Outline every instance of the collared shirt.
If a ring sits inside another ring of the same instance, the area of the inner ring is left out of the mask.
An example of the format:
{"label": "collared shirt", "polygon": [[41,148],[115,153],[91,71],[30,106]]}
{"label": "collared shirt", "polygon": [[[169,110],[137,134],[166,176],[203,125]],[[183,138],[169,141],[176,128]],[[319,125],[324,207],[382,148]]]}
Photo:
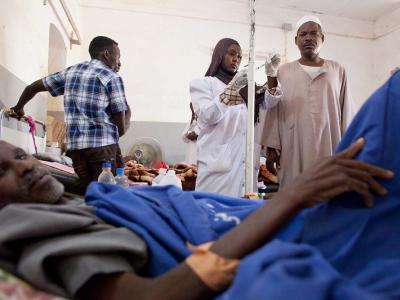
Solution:
{"label": "collared shirt", "polygon": [[64,95],[64,103],[65,119],[67,130],[67,148],[70,150],[75,150],[105,146],[118,143],[119,138],[118,129],[116,125],[111,122],[111,115],[127,110],[128,106],[126,101],[123,82],[121,77],[115,72],[100,61],[93,58],[93,60],[74,65],[66,69],[43,78],[43,84],[52,96]]}

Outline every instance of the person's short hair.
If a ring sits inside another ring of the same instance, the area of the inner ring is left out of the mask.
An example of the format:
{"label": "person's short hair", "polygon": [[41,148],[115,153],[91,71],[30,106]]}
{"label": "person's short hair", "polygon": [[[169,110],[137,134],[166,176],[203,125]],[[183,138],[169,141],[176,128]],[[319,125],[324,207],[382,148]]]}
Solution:
{"label": "person's short hair", "polygon": [[92,59],[93,58],[97,58],[104,50],[108,50],[112,51],[113,49],[113,45],[118,45],[118,43],[110,38],[103,36],[98,36],[94,38],[93,38],[89,46],[89,53]]}

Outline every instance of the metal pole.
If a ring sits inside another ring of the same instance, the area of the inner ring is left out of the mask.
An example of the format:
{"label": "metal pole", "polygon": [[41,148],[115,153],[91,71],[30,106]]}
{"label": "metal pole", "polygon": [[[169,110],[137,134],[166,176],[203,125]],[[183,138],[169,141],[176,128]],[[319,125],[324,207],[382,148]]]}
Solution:
{"label": "metal pole", "polygon": [[255,0],[249,0],[250,8],[250,34],[249,53],[248,76],[248,100],[247,107],[248,111],[247,126],[246,156],[245,175],[245,193],[253,192],[254,172],[254,117],[255,95],[254,68],[254,64],[255,52],[254,48],[255,26]]}
{"label": "metal pole", "polygon": [[[42,5],[47,5],[47,3],[49,4],[58,20],[64,32],[70,41],[71,46],[72,48],[72,44],[81,45],[82,43],[81,37],[77,27],[69,10],[67,5],[64,0],[59,0],[62,8],[71,26],[73,31],[69,34],[66,27],[63,22],[63,21],[58,13],[58,12],[53,3],[52,0],[44,0]],[[73,37],[74,32],[77,38],[75,40]]]}

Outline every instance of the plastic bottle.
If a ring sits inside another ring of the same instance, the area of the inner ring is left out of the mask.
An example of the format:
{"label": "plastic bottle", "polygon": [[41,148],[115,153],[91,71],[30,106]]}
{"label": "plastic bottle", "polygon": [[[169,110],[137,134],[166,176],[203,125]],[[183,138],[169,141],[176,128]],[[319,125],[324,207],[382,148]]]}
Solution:
{"label": "plastic bottle", "polygon": [[117,168],[116,171],[115,181],[116,185],[126,188],[127,187],[129,187],[128,177],[126,176],[124,172],[124,168]]}
{"label": "plastic bottle", "polygon": [[115,184],[115,180],[113,175],[111,171],[111,163],[107,162],[103,163],[102,164],[102,171],[99,176],[98,178],[98,182],[111,184]]}
{"label": "plastic bottle", "polygon": [[174,170],[169,170],[166,174],[162,179],[159,184],[160,185],[174,185],[182,189],[182,184],[181,180],[177,177]]}
{"label": "plastic bottle", "polygon": [[159,171],[159,175],[157,175],[154,179],[152,183],[152,185],[159,185],[161,181],[166,174],[167,173],[167,169],[163,168],[160,168]]}

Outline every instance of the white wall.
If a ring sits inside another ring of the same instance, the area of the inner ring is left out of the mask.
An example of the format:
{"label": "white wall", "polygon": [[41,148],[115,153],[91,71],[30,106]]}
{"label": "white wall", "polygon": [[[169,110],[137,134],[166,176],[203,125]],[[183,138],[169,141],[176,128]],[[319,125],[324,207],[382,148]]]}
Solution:
{"label": "white wall", "polygon": [[[54,23],[63,34],[67,49],[67,65],[89,58],[87,51],[88,44],[93,36],[101,34],[111,36],[119,42],[122,53],[122,65],[121,74],[125,80],[128,99],[134,111],[133,120],[142,121],[171,122],[187,122],[189,118],[188,104],[189,100],[188,83],[192,78],[202,76],[208,67],[213,46],[221,37],[233,37],[240,42],[245,54],[248,48],[248,8],[245,2],[225,0],[214,1],[176,0],[163,1],[159,0],[129,0],[78,0],[68,0],[67,3],[83,37],[83,45],[69,49],[69,42],[62,30],[58,21],[49,5],[44,6],[43,1],[9,0],[0,0],[0,64],[26,83],[30,82],[47,74],[49,24]],[[400,61],[400,53],[395,46],[399,44],[400,34],[398,29],[400,11],[396,11],[374,23],[330,16],[320,15],[324,28],[326,39],[321,56],[339,61],[346,67],[352,92],[357,105],[360,106],[367,96],[387,78],[389,73]],[[284,32],[281,28],[283,23],[294,24],[305,12],[267,7],[257,2],[256,13],[256,54],[259,61],[263,60],[267,52],[273,50],[281,52],[288,61],[299,58],[298,50],[294,44],[294,32]],[[257,78],[264,79],[262,68],[257,73]],[[27,105],[28,113],[37,103]],[[244,57],[242,65],[246,64],[248,58]],[[57,0],[52,2],[58,4]]]}
{"label": "white wall", "polygon": [[[193,78],[203,76],[210,62],[212,48],[220,38],[229,37],[237,39],[246,53],[249,41],[248,10],[247,3],[225,0],[216,1],[212,0],[129,1],[85,0],[82,4],[82,27],[85,44],[82,48],[84,58],[88,58],[86,49],[90,39],[97,35],[109,35],[119,42],[122,54],[122,65],[121,74],[125,81],[128,100],[134,111],[133,119],[138,121],[187,122],[189,118],[188,104],[189,100],[188,83]],[[322,51],[322,57],[337,60],[346,67],[353,95],[358,107],[372,91],[372,51],[373,23],[328,16],[321,16],[326,34],[326,41]],[[256,50],[258,58],[262,61],[268,51],[275,50],[287,55],[288,61],[299,58],[298,50],[294,44],[294,32],[285,33],[281,28],[283,23],[295,24],[298,19],[306,13],[280,9],[272,9],[261,5],[256,7]],[[263,76],[262,69],[256,73],[258,78]],[[242,64],[247,64],[247,58],[243,58]]]}
{"label": "white wall", "polygon": [[[325,41],[322,47],[321,56],[328,59],[336,60],[346,68],[348,78],[351,91],[357,108],[360,107],[365,100],[373,90],[371,86],[373,82],[371,75],[373,71],[373,66],[372,62],[373,54],[372,50],[374,24],[371,22],[353,20],[346,18],[323,15],[318,15],[323,25],[323,29],[325,36]],[[256,22],[261,23],[256,32],[256,43],[258,49],[277,50],[283,53],[287,53],[286,62],[295,60],[300,57],[299,51],[294,42],[295,36],[295,25],[300,18],[311,12],[300,12],[291,10],[265,7],[259,6],[257,10]],[[294,30],[285,34],[280,28],[283,23],[288,23],[293,25]]]}
{"label": "white wall", "polygon": [[[43,0],[0,0],[0,64],[24,83],[28,84],[35,80],[47,75],[48,65],[49,33],[50,23],[54,23],[62,33],[62,30],[58,21],[49,5],[43,5]],[[65,43],[68,48],[67,63],[77,62],[81,57],[80,46],[74,46],[73,50],[69,50],[69,42],[64,34]],[[36,115],[43,110],[45,114],[39,114],[45,117],[46,103],[37,103],[33,101],[26,106],[26,113]],[[68,5],[74,15],[78,19],[79,6],[76,0],[68,0]],[[12,103],[17,101],[23,87],[19,87],[19,90],[12,90],[11,96],[15,99],[7,99]],[[58,0],[52,1],[57,4]]]}
{"label": "white wall", "polygon": [[[245,55],[248,51],[249,35],[249,20],[247,3],[243,1],[217,0],[70,0],[66,1],[82,35],[84,45],[69,47],[69,42],[51,8],[43,5],[43,0],[0,0],[0,99],[5,88],[11,91],[7,94],[8,105],[14,104],[25,85],[48,74],[49,24],[54,23],[63,35],[67,50],[67,66],[89,58],[87,50],[90,40],[97,35],[108,35],[119,42],[122,53],[122,65],[121,74],[125,80],[128,100],[133,109],[133,120],[148,122],[169,122],[171,129],[176,128],[177,136],[166,135],[165,139],[169,141],[168,150],[174,144],[174,153],[181,149],[184,153],[184,145],[179,144],[180,124],[188,122],[190,117],[188,83],[193,78],[203,76],[209,64],[213,47],[220,38],[231,37],[239,40]],[[320,15],[326,38],[322,51],[322,57],[336,60],[346,67],[353,96],[358,107],[388,77],[391,69],[400,65],[400,53],[397,49],[400,41],[399,22],[400,14],[399,10],[381,18],[374,23],[324,15]],[[294,43],[294,32],[284,32],[281,28],[284,23],[295,24],[300,17],[310,13],[267,7],[257,0],[256,15],[256,59],[262,63],[267,52],[273,50],[283,54],[284,62],[298,59],[299,53]],[[27,106],[27,113],[33,114],[44,111],[46,106],[38,101],[34,101]],[[4,79],[3,69],[20,79],[19,85],[10,87]],[[130,133],[125,138],[127,146],[136,137],[137,133]],[[255,74],[260,81],[265,78],[262,69]],[[60,12],[59,0],[52,0]],[[247,63],[247,57],[243,57],[243,65]],[[64,24],[69,24],[63,15]]]}
{"label": "white wall", "polygon": [[389,14],[384,16],[376,21],[375,28],[375,33],[376,39],[373,44],[373,72],[372,77],[374,80],[374,85],[377,87],[387,80],[390,75],[390,71],[396,67],[400,67],[400,53],[399,49],[400,45],[400,9],[399,9]]}

